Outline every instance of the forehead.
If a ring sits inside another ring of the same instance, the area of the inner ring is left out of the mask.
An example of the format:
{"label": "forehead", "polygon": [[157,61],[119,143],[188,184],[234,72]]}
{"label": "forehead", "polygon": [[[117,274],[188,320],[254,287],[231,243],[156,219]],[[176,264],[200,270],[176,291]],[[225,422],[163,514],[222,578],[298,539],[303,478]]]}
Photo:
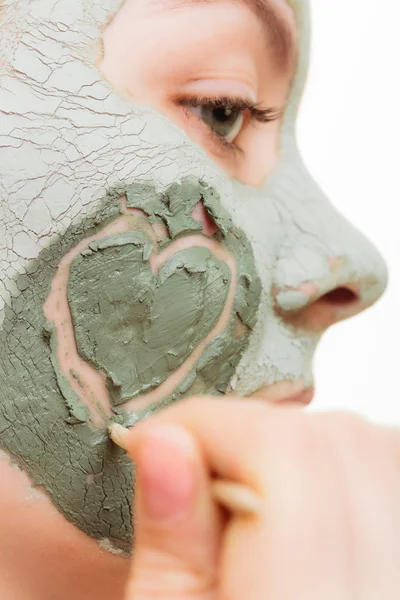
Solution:
{"label": "forehead", "polygon": [[286,0],[146,0],[147,6],[151,9],[157,9],[166,11],[188,9],[195,6],[229,5],[246,8],[253,12],[260,20],[264,28],[268,38],[271,51],[280,68],[288,68],[293,66],[294,58],[296,54],[296,24],[294,15],[291,7]]}
{"label": "forehead", "polygon": [[[0,0],[0,77],[5,65],[12,63],[12,58],[16,48],[29,27],[43,29],[50,23],[57,26],[51,37],[56,43],[58,37],[58,22],[62,25],[60,31],[61,37],[74,37],[74,43],[81,48],[80,55],[85,59],[89,57],[93,60],[95,55],[93,48],[96,36],[94,30],[99,27],[102,33],[105,26],[128,0],[72,0],[66,3],[55,0],[43,0],[39,2],[20,0],[9,1]],[[307,63],[308,45],[300,43],[299,38],[309,38],[309,0],[145,0],[145,4],[167,10],[172,10],[199,4],[230,4],[247,7],[258,15],[268,31],[268,37],[273,41],[277,57],[292,66],[293,58]],[[143,0],[133,0],[138,3]],[[82,34],[84,39],[79,39]]]}

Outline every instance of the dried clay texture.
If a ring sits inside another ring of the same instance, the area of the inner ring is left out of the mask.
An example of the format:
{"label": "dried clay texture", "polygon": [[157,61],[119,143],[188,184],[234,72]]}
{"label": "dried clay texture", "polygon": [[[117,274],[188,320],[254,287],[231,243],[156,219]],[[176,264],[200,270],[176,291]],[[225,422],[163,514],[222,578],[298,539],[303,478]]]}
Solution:
{"label": "dried clay texture", "polygon": [[[224,394],[248,341],[248,335],[254,325],[260,296],[260,283],[249,244],[243,234],[235,227],[213,191],[201,183],[189,181],[169,187],[163,195],[147,184],[121,186],[110,191],[99,208],[79,224],[68,228],[62,239],[42,250],[26,272],[14,280],[21,294],[6,307],[1,340],[0,389],[8,391],[1,399],[0,424],[2,445],[30,475],[34,482],[49,491],[55,504],[86,533],[98,539],[107,538],[116,546],[128,551],[131,542],[130,489],[132,477],[131,466],[122,452],[111,444],[106,433],[106,426],[114,420],[124,424],[132,424],[171,402],[196,393]],[[213,236],[204,236],[201,222],[192,217],[197,206],[201,206],[215,225]],[[57,309],[64,300],[67,304],[69,317]],[[18,437],[13,425],[18,421]],[[219,323],[226,312],[225,323]]]}

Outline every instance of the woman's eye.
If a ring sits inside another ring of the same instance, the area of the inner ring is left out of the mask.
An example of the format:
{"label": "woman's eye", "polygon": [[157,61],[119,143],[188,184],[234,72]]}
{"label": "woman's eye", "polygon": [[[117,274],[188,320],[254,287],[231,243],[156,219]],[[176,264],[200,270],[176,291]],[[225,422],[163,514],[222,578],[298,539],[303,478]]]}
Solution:
{"label": "woman's eye", "polygon": [[239,134],[242,128],[244,120],[244,111],[240,108],[232,106],[217,106],[210,104],[204,104],[197,106],[187,106],[187,109],[194,113],[196,115],[216,134],[222,138],[228,143],[232,143]]}

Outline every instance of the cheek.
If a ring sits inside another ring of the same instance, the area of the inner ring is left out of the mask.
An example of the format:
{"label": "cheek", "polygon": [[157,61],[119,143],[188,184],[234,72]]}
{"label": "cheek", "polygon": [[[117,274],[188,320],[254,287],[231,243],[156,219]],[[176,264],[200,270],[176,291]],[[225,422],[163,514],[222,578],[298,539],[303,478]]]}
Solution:
{"label": "cheek", "polygon": [[172,184],[161,195],[151,184],[135,183],[110,191],[91,213],[71,225],[64,233],[61,242],[44,248],[27,273],[17,277],[15,284],[22,294],[12,300],[0,333],[0,342],[6,339],[0,372],[0,417],[1,445],[8,453],[19,457],[20,463],[35,483],[39,482],[63,514],[87,535],[100,540],[107,538],[114,547],[126,551],[130,548],[132,534],[130,509],[132,466],[124,454],[110,444],[105,427],[116,418],[131,425],[163,406],[191,395],[224,393],[248,344],[250,333],[255,325],[261,287],[250,244],[243,231],[236,228],[214,189],[192,178],[180,184]]}

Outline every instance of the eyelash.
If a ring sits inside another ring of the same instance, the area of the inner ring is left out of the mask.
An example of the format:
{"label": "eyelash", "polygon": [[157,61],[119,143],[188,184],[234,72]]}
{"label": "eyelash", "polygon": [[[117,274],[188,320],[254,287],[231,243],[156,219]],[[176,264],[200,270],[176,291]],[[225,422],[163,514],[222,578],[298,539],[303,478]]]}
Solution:
{"label": "eyelash", "polygon": [[[276,108],[261,109],[259,103],[254,103],[246,99],[238,97],[213,97],[209,96],[205,97],[195,96],[197,97],[182,97],[177,99],[177,103],[183,107],[193,107],[208,106],[214,108],[226,108],[239,110],[242,113],[248,110],[250,114],[250,122],[256,122],[265,123],[275,121],[281,117],[282,111]],[[228,142],[209,127],[210,133],[219,146],[235,154],[239,153],[243,154],[243,149],[235,142]],[[189,116],[194,116],[203,122],[198,116],[191,112]]]}

